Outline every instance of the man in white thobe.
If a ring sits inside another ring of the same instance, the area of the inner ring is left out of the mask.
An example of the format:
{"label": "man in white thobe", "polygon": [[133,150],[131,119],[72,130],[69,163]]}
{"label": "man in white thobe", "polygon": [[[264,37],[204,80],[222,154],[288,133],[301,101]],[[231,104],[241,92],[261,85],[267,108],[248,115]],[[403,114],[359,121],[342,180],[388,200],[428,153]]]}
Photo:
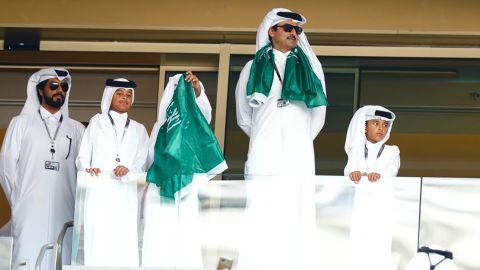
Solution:
{"label": "man in white thobe", "polygon": [[[324,125],[327,101],[323,70],[319,61],[309,45],[307,38],[301,27],[306,21],[305,17],[288,9],[278,8],[269,12],[264,19],[257,32],[256,47],[257,53],[254,60],[248,62],[242,70],[236,89],[236,102],[237,122],[240,127],[250,138],[248,157],[245,167],[245,175],[283,175],[288,174],[315,175],[315,165],[313,141]],[[289,89],[296,89],[301,93],[296,95],[289,94]],[[298,64],[290,65],[288,59],[297,59]],[[316,96],[312,102],[307,96]],[[312,87],[315,83],[316,89]]]}
{"label": "man in white thobe", "polygon": [[[160,267],[168,268],[175,267],[197,269],[204,268],[201,245],[201,238],[199,218],[199,205],[197,192],[201,184],[209,180],[207,176],[200,174],[195,176],[190,186],[189,195],[176,203],[160,198],[160,188],[151,183],[147,186],[148,190],[145,197],[144,218],[145,223],[142,252],[142,267]],[[152,130],[148,156],[149,167],[154,161],[154,153],[156,141],[161,127],[167,120],[167,109],[173,98],[181,73],[170,78],[160,102],[156,122]],[[185,79],[192,84],[195,96],[195,102],[208,123],[210,123],[212,109],[203,85],[196,75],[189,71],[185,74]]]}
{"label": "man in white thobe", "polygon": [[257,32],[255,59],[247,63],[240,75],[236,90],[236,102],[237,122],[240,127],[250,138],[248,157],[245,167],[246,180],[254,180],[246,182],[247,206],[245,213],[244,232],[240,249],[238,267],[248,269],[315,269],[312,259],[316,256],[310,254],[316,250],[313,244],[315,225],[314,188],[315,163],[313,141],[324,125],[327,101],[323,70],[320,63],[311,48],[301,26],[307,21],[302,15],[283,8],[277,8],[270,11],[263,20]]}
{"label": "man in white thobe", "polygon": [[[29,79],[27,89],[27,100],[20,114],[12,119],[7,130],[0,154],[0,182],[9,202],[12,213],[12,234],[14,241],[12,264],[25,261],[30,269],[34,268],[37,257],[42,246],[56,241],[64,223],[73,220],[76,179],[75,159],[77,155],[84,128],[82,124],[70,118],[68,114],[68,100],[71,87],[71,77],[67,70],[59,68],[47,68],[34,73]],[[70,237],[66,237],[63,247],[63,262],[69,263],[70,253]],[[42,266],[52,269],[53,265],[53,257],[49,253]]]}

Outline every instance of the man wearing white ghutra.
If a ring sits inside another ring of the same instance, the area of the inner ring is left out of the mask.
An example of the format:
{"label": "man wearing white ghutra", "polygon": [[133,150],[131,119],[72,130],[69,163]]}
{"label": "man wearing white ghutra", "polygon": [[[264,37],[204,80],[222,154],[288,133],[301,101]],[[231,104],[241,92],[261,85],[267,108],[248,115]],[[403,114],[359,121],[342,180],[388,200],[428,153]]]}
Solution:
{"label": "man wearing white ghutra", "polygon": [[287,175],[298,174],[311,176],[315,174],[315,165],[313,141],[324,125],[327,102],[323,70],[321,65],[311,47],[301,26],[307,21],[304,16],[283,8],[277,8],[270,11],[264,18],[257,31],[255,58],[247,63],[241,72],[236,89],[236,106],[237,122],[240,127],[250,138],[248,157],[245,167],[245,175]]}
{"label": "man wearing white ghutra", "polygon": [[314,251],[318,249],[314,240],[315,226],[315,187],[313,179],[315,172],[315,162],[313,141],[324,125],[327,102],[323,71],[320,63],[312,49],[301,26],[307,21],[304,16],[284,8],[275,8],[267,13],[257,31],[256,52],[254,59],[246,64],[241,73],[237,84],[236,95],[237,122],[240,127],[250,138],[248,157],[245,167],[245,186],[247,201],[238,259],[238,269],[316,269],[316,257]]}
{"label": "man wearing white ghutra", "polygon": [[[14,242],[12,263],[15,264],[21,261],[26,261],[28,267],[33,268],[42,245],[55,241],[65,222],[73,220],[76,179],[75,161],[84,129],[82,124],[70,118],[68,112],[68,100],[71,87],[71,76],[67,70],[60,68],[46,68],[34,73],[29,79],[27,87],[27,99],[20,114],[12,119],[7,130],[0,154],[0,182],[9,202],[12,212],[11,230]],[[67,235],[63,248],[63,262],[70,262],[70,246],[71,236]],[[49,254],[42,267],[53,268],[53,257]]]}

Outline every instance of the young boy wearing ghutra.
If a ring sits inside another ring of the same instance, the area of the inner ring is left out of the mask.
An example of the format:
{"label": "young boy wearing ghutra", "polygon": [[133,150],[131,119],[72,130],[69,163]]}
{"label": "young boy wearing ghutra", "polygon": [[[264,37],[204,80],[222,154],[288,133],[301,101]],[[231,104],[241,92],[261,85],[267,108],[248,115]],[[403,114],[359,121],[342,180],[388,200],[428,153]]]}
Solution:
{"label": "young boy wearing ghutra", "polygon": [[351,269],[376,269],[380,270],[391,269],[394,264],[391,257],[393,216],[393,182],[391,178],[397,176],[400,165],[400,151],[396,145],[385,145],[390,136],[395,114],[384,107],[368,105],[361,108],[355,113],[350,123],[347,133],[345,145],[345,150],[348,156],[348,162],[344,170],[344,174],[355,183],[355,194],[353,199],[352,218],[351,217],[349,248]]}
{"label": "young boy wearing ghutra", "polygon": [[77,167],[79,171],[87,171],[83,175],[84,182],[87,186],[85,195],[84,216],[84,254],[86,266],[139,266],[137,211],[138,206],[137,181],[143,178],[146,167],[149,140],[145,126],[128,117],[128,112],[134,101],[135,82],[121,78],[107,80],[101,103],[101,113],[92,117],[87,128],[80,147],[80,152],[77,159]]}
{"label": "young boy wearing ghutra", "polygon": [[345,176],[349,176],[352,181],[358,183],[364,175],[369,182],[376,182],[382,177],[392,177],[397,175],[400,165],[400,153],[399,148],[395,145],[386,145],[385,142],[389,139],[393,123],[395,119],[395,114],[384,107],[368,105],[361,108],[356,112],[352,119],[348,128],[345,146],[345,150],[348,156],[348,162],[344,170]]}

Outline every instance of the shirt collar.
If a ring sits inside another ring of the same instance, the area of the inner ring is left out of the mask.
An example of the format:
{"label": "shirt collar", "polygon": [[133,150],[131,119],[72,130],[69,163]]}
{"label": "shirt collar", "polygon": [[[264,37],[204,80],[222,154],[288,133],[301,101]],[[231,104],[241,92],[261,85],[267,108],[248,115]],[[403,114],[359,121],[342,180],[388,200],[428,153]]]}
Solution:
{"label": "shirt collar", "polygon": [[60,110],[53,114],[51,113],[42,106],[40,106],[40,113],[43,119],[46,119],[53,118],[58,121],[59,120],[60,120],[62,114],[61,110]]}
{"label": "shirt collar", "polygon": [[286,59],[289,54],[292,51],[289,51],[285,52],[285,53],[278,50],[274,48],[273,47],[273,51],[276,59],[278,58],[279,59]]}
{"label": "shirt collar", "polygon": [[375,143],[373,143],[367,140],[366,143],[367,149],[371,150],[375,150],[380,148],[381,147],[383,143],[379,142]]}
{"label": "shirt collar", "polygon": [[123,113],[119,113],[115,111],[111,110],[110,109],[109,113],[114,121],[117,122],[124,122],[126,121],[128,117],[128,113],[127,112]]}

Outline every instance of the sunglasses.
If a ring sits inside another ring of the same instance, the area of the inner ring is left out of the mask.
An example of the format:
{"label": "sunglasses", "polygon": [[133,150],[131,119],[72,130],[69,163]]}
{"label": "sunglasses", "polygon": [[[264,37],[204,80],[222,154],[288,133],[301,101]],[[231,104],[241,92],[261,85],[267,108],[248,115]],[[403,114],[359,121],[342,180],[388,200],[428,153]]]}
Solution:
{"label": "sunglasses", "polygon": [[288,33],[295,29],[296,34],[299,35],[303,32],[303,31],[302,27],[298,26],[294,26],[289,24],[285,24],[283,25],[278,25],[274,26],[275,30],[279,27],[283,29],[284,31]]}
{"label": "sunglasses", "polygon": [[69,90],[69,86],[67,82],[64,82],[60,84],[57,82],[52,82],[48,84],[49,88],[53,91],[57,90],[59,86],[60,86],[63,91],[63,92],[67,92]]}

